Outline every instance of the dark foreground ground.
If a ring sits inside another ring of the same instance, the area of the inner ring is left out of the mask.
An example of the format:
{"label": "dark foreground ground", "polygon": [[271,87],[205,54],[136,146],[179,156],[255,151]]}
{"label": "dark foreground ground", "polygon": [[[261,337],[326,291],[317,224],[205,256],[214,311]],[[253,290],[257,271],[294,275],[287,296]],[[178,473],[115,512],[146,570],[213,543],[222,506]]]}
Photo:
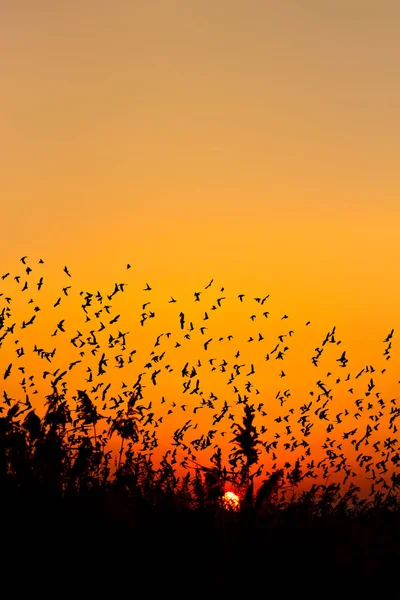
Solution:
{"label": "dark foreground ground", "polygon": [[302,597],[333,597],[339,595],[371,598],[390,589],[392,598],[400,598],[398,579],[400,568],[400,517],[396,512],[378,511],[357,517],[329,515],[308,519],[285,515],[284,520],[267,514],[260,517],[251,513],[236,513],[219,510],[180,510],[170,507],[144,509],[132,515],[116,505],[110,511],[91,502],[55,502],[45,498],[25,504],[21,501],[1,506],[1,566],[3,586],[18,598],[27,593],[31,596],[78,596],[103,597],[120,596],[153,598],[162,593],[174,597],[196,597],[256,593],[258,597],[285,596],[295,593]]}

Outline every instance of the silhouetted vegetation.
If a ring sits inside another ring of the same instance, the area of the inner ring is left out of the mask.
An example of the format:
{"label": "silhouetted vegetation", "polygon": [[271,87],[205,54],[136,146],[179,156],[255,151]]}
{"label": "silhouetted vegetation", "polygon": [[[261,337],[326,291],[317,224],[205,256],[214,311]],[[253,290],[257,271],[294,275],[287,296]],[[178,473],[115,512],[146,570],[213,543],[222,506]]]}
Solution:
{"label": "silhouetted vegetation", "polygon": [[[273,471],[254,494],[252,467],[258,465],[257,438],[249,408],[245,406],[242,424],[237,424],[232,463],[243,457],[241,468],[228,470],[224,465],[220,448],[212,457],[210,466],[196,466],[184,476],[178,477],[170,452],[164,456],[159,467],[155,468],[150,458],[135,450],[138,440],[138,430],[134,413],[113,418],[109,430],[109,437],[117,432],[121,439],[121,449],[112,475],[111,454],[104,450],[107,439],[95,432],[99,415],[86,393],[79,391],[74,420],[62,395],[55,390],[47,399],[45,417],[39,418],[33,409],[22,416],[14,404],[0,420],[0,453],[1,525],[5,547],[17,543],[19,552],[40,552],[40,560],[49,561],[57,573],[68,554],[73,562],[82,561],[96,570],[103,555],[117,553],[119,566],[126,565],[131,559],[149,570],[183,568],[182,578],[202,572],[202,580],[226,590],[232,585],[245,584],[249,572],[268,567],[277,575],[286,571],[302,576],[308,571],[328,568],[348,578],[358,575],[369,581],[374,577],[390,574],[399,556],[400,505],[396,493],[397,481],[385,495],[377,493],[371,500],[359,499],[357,487],[353,485],[342,495],[339,483],[314,484],[307,491],[297,491],[303,477],[299,463],[285,475],[283,468]],[[222,502],[225,489],[235,489],[240,496],[240,505],[230,507]]]}

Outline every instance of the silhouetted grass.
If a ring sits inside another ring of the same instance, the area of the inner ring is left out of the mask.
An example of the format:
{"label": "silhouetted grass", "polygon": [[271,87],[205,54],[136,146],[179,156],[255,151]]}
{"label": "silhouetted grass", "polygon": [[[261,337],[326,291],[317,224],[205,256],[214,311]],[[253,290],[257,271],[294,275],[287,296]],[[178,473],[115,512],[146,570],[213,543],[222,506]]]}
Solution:
{"label": "silhouetted grass", "polygon": [[[70,568],[95,589],[99,589],[101,579],[112,584],[114,571],[120,585],[123,577],[127,585],[145,572],[151,577],[167,578],[165,585],[198,578],[217,590],[249,585],[273,572],[274,578],[287,577],[305,579],[319,573],[324,577],[363,579],[364,583],[380,577],[390,577],[399,557],[400,506],[394,493],[364,501],[358,499],[356,487],[341,495],[339,484],[314,485],[310,490],[295,494],[288,500],[282,498],[283,470],[273,472],[254,495],[250,467],[257,462],[256,442],[251,413],[246,406],[242,425],[238,426],[236,456],[244,455],[246,459],[237,475],[239,485],[245,486],[240,510],[227,510],[220,504],[228,474],[222,464],[221,453],[217,452],[210,467],[198,467],[195,473],[179,478],[166,456],[157,469],[148,457],[135,453],[136,430],[134,420],[113,420],[109,434],[117,430],[129,450],[118,458],[118,469],[110,476],[110,456],[102,450],[102,441],[94,433],[97,414],[86,395],[80,394],[81,404],[73,424],[63,397],[55,392],[47,398],[47,412],[41,420],[32,409],[21,420],[13,407],[0,420],[0,441],[1,525],[3,549],[11,555],[17,571],[25,560],[37,568],[36,578],[42,569],[61,579],[58,585],[64,586]],[[295,486],[302,479],[298,464],[289,481]]]}

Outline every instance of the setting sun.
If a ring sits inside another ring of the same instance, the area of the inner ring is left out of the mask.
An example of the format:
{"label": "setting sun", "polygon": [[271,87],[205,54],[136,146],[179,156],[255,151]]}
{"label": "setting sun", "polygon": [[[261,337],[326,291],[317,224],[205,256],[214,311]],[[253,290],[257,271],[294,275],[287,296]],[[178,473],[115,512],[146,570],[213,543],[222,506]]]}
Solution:
{"label": "setting sun", "polygon": [[222,499],[222,503],[223,507],[227,510],[238,510],[240,506],[239,498],[235,493],[231,491],[226,491]]}

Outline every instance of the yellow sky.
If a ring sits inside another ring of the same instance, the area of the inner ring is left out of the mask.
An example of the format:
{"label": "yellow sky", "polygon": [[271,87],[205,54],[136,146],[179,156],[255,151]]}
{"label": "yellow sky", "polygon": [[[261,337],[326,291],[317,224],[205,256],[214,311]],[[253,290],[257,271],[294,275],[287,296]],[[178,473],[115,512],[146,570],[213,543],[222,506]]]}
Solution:
{"label": "yellow sky", "polygon": [[[1,130],[0,159],[2,167],[1,218],[1,271],[21,272],[20,256],[27,254],[35,264],[41,256],[54,273],[68,263],[80,288],[98,289],[126,277],[125,264],[132,263],[132,294],[151,279],[160,304],[174,294],[189,298],[212,278],[235,298],[240,291],[250,295],[270,292],[276,320],[286,311],[301,325],[309,318],[324,334],[336,324],[361,364],[367,354],[379,354],[383,338],[392,327],[398,330],[400,187],[398,173],[399,139],[400,5],[395,1],[354,0],[289,2],[220,0],[213,2],[159,0],[155,2],[81,0],[65,2],[19,0],[4,7],[0,24]],[[247,324],[237,324],[235,306],[227,314],[245,336]]]}

